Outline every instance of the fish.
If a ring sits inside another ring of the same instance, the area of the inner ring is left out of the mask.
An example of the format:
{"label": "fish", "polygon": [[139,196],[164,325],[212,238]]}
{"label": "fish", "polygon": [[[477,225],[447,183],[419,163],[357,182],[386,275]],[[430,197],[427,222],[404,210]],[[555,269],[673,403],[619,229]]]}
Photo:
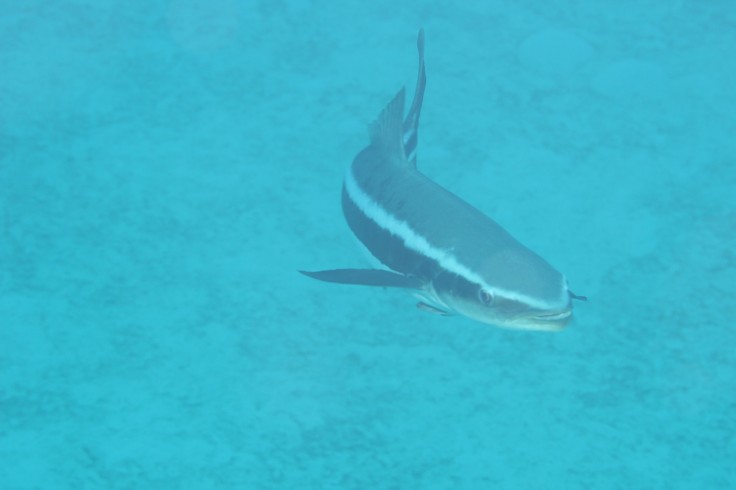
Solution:
{"label": "fish", "polygon": [[370,143],[355,157],[344,178],[341,195],[342,211],[349,227],[375,267],[338,269],[299,272],[311,278],[332,283],[406,289],[412,291],[420,300],[416,305],[420,310],[444,316],[459,315],[487,324],[508,328],[545,331],[560,331],[572,321],[574,300],[588,300],[570,291],[566,278],[539,255],[520,243],[500,225],[482,212],[417,170],[418,127],[426,85],[426,72],[424,54],[424,30],[420,29],[417,39],[419,62],[417,81],[411,106],[404,119],[405,88],[400,89],[370,127]]}

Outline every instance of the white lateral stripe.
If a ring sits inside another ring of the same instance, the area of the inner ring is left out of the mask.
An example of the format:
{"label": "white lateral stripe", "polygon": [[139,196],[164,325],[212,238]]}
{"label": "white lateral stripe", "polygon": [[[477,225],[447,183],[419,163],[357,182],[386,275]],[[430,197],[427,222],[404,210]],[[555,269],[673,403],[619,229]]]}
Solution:
{"label": "white lateral stripe", "polygon": [[[485,289],[499,296],[526,304],[534,308],[545,309],[559,307],[559,304],[554,304],[534,298],[522,293],[492,286],[484,281],[482,277],[461,263],[451,252],[437,248],[431,245],[426,238],[415,232],[409,224],[394,217],[359,187],[350,167],[345,178],[345,186],[348,194],[358,208],[380,227],[401,238],[406,247],[438,262],[442,268],[460,276],[469,281],[480,285]],[[561,304],[567,304],[564,298]]]}

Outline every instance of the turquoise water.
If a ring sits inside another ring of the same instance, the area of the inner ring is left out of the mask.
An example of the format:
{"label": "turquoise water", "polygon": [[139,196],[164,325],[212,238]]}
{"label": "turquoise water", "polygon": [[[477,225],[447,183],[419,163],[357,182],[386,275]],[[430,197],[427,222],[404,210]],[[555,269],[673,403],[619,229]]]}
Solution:
{"label": "turquoise water", "polygon": [[[0,489],[158,488],[473,489],[665,489],[736,488],[736,254],[736,6],[728,1],[520,2],[516,1],[344,2],[171,0],[166,2],[1,1],[0,10]],[[295,270],[364,266],[339,209],[342,172],[367,141],[366,127],[402,85],[413,88],[416,66],[415,36],[420,25],[426,29],[428,84],[420,131],[419,168],[488,214],[566,274],[574,291],[591,299],[576,307],[576,321],[560,334],[513,331],[419,311],[405,292],[333,286],[299,276]]]}

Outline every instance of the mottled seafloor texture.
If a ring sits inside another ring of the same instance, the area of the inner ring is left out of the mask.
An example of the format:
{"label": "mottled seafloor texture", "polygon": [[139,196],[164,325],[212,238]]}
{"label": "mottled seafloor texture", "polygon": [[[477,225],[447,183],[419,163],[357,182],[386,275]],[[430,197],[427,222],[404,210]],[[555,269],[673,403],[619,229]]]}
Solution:
{"label": "mottled seafloor texture", "polygon": [[[172,0],[168,1],[0,0],[0,489],[152,488],[339,489],[736,489],[736,3],[725,1],[369,1]],[[408,293],[321,284],[296,274],[296,270],[364,265],[339,210],[340,178],[354,155],[367,141],[366,127],[402,84],[413,89],[416,66],[415,36],[420,25],[426,27],[428,83],[420,135],[419,165],[423,172],[485,211],[566,274],[574,291],[591,299],[576,308],[576,321],[562,334],[511,331],[419,311]]]}

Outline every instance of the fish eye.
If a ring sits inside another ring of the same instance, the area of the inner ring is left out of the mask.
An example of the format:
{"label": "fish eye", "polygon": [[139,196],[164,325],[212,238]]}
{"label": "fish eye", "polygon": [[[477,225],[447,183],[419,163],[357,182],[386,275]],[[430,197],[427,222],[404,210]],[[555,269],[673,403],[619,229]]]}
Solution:
{"label": "fish eye", "polygon": [[493,298],[494,300],[493,294],[489,291],[481,287],[478,291],[478,298],[481,303],[487,306],[490,306],[493,302]]}

